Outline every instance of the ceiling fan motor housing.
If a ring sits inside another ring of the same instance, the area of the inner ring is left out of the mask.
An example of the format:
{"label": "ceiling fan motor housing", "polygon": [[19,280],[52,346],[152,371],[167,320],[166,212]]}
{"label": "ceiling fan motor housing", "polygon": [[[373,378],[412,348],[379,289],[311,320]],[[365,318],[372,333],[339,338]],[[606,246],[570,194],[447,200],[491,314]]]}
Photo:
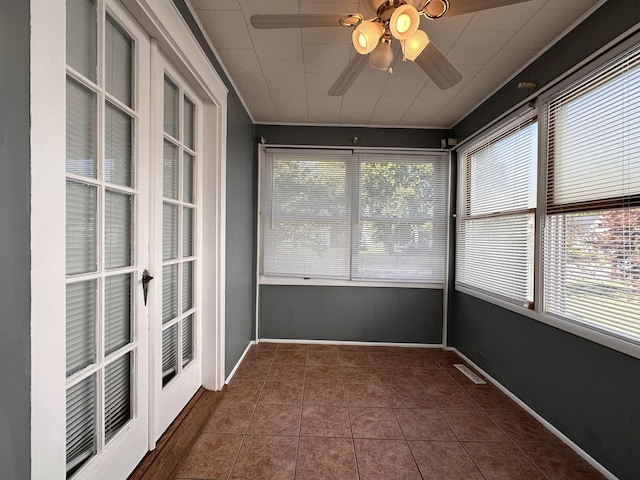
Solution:
{"label": "ceiling fan motor housing", "polygon": [[403,0],[384,0],[379,6],[376,13],[381,22],[388,24],[389,21],[395,10],[401,6],[407,4],[407,2]]}

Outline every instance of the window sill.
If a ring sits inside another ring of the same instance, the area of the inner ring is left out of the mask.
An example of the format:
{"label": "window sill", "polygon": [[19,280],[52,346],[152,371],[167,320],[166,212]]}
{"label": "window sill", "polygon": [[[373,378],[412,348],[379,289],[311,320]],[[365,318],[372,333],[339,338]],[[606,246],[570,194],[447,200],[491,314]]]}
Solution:
{"label": "window sill", "polygon": [[330,286],[353,287],[369,287],[392,288],[408,288],[431,289],[444,289],[444,283],[429,283],[401,281],[396,282],[387,280],[383,281],[357,280],[347,280],[320,278],[279,277],[273,277],[260,275],[258,281],[260,285],[304,286]]}

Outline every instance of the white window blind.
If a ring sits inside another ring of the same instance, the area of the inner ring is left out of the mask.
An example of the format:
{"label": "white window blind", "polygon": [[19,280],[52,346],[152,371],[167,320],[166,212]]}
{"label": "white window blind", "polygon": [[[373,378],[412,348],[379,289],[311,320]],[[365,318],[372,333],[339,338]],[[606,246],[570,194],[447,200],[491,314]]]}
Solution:
{"label": "white window blind", "polygon": [[588,325],[607,333],[640,342],[640,48],[636,47],[553,96],[547,103],[548,127],[548,143],[547,214],[544,234],[545,312]]}
{"label": "white window blind", "polygon": [[537,145],[537,120],[531,117],[517,119],[483,136],[458,152],[458,186],[456,272],[456,285],[471,288],[496,297],[532,308],[533,302],[536,183]]}
{"label": "white window blind", "polygon": [[351,197],[349,163],[350,153],[334,152],[281,152],[267,153],[265,174],[262,230],[263,274],[268,275],[343,279],[348,279],[350,269]]}
{"label": "white window blind", "polygon": [[354,221],[357,233],[353,243],[352,278],[365,279],[406,280],[426,280],[440,282],[444,281],[444,261],[446,250],[446,219],[447,163],[440,158],[413,157],[409,155],[395,155],[391,158],[385,154],[365,154],[358,155],[359,174],[358,179],[358,217]]}
{"label": "white window blind", "polygon": [[136,169],[135,152],[136,120],[133,115],[134,41],[107,11],[104,3],[91,0],[68,0],[67,5],[67,59],[68,63],[66,117],[67,132],[66,189],[66,459],[67,478],[71,478],[89,461],[100,456],[133,416],[133,397],[136,359],[133,296],[134,276],[138,270],[134,250],[136,204],[139,191],[135,187]]}
{"label": "white window blind", "polygon": [[96,378],[95,374],[70,387],[66,392],[66,450],[67,478],[71,477],[80,466],[97,453],[97,435],[94,411],[96,406]]}
{"label": "white window blind", "polygon": [[267,152],[264,170],[261,209],[261,273],[266,276],[422,282],[440,283],[444,281],[446,242],[446,213],[447,167],[445,154],[352,153],[341,151],[277,150]]}

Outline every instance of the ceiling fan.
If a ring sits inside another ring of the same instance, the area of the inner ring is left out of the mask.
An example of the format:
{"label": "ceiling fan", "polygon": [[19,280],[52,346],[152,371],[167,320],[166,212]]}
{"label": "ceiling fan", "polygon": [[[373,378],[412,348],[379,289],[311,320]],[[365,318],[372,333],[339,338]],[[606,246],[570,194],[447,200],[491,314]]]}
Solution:
{"label": "ceiling fan", "polygon": [[352,42],[355,49],[359,54],[354,56],[329,90],[327,95],[334,96],[344,95],[368,63],[374,68],[381,70],[390,70],[393,54],[391,46],[394,39],[400,42],[404,60],[414,61],[440,89],[447,89],[455,85],[462,79],[462,75],[456,69],[430,40],[425,32],[419,29],[421,15],[432,20],[484,10],[512,4],[522,3],[530,0],[365,0],[365,7],[376,16],[366,20],[361,13],[343,14],[276,14],[254,15],[250,18],[252,26],[259,29],[297,28],[342,26],[355,28],[352,34]]}

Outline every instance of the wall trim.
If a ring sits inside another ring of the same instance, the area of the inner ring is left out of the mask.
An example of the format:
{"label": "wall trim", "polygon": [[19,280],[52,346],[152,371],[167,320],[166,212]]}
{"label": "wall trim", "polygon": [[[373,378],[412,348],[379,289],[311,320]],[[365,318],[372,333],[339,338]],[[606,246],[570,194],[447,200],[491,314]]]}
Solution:
{"label": "wall trim", "polygon": [[[65,112],[66,108],[65,81],[65,2],[61,0],[30,0],[30,116],[31,123],[30,140],[30,249],[31,253],[30,298],[30,337],[23,340],[30,343],[30,384],[31,392],[30,443],[30,474],[33,479],[63,477],[66,471],[65,450],[66,419],[64,406],[66,402],[65,317],[65,282],[59,280],[65,278],[65,223],[58,221],[65,211]],[[21,359],[17,359],[14,368],[18,368]]]}
{"label": "wall trim", "polygon": [[353,152],[358,151],[378,151],[385,152],[389,151],[398,153],[425,154],[434,153],[445,154],[449,151],[438,148],[430,147],[400,147],[362,146],[348,145],[350,146],[340,145],[331,145],[279,144],[280,143],[269,144],[265,138],[265,143],[258,144],[259,149],[272,149],[301,150],[309,149],[310,150],[349,150]]}
{"label": "wall trim", "polygon": [[411,348],[438,349],[443,349],[442,344],[401,343],[381,342],[346,341],[322,340],[288,339],[283,339],[261,338],[255,343],[272,343],[295,344],[331,345],[368,346]]}
{"label": "wall trim", "polygon": [[447,347],[447,350],[455,352],[458,355],[484,376],[488,380],[495,386],[504,393],[512,400],[532,416],[560,440],[573,450],[580,456],[609,480],[617,480],[617,477],[610,472],[596,460],[550,423],[504,386],[466,356],[455,347]]}
{"label": "wall trim", "polygon": [[227,377],[224,384],[228,384],[231,380],[239,366],[247,354],[249,350],[256,342],[252,340],[248,344],[246,348]]}

